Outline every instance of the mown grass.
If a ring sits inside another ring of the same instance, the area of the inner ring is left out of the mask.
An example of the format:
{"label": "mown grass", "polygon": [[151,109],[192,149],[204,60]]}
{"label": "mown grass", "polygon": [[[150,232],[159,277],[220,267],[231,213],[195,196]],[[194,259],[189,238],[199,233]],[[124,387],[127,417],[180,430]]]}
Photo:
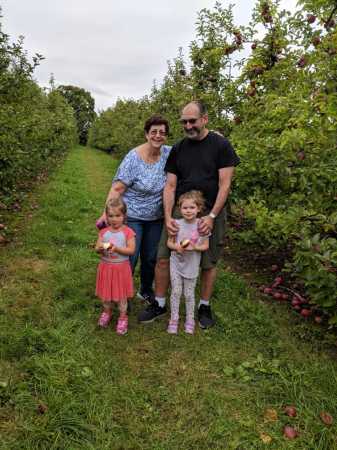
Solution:
{"label": "mown grass", "polygon": [[[239,276],[222,269],[217,281],[213,304],[217,315],[217,327],[207,332],[198,332],[192,337],[180,333],[177,337],[166,335],[166,320],[146,326],[137,325],[136,316],[141,306],[136,299],[130,316],[130,329],[127,337],[116,336],[113,327],[103,331],[96,327],[100,306],[94,295],[94,288],[97,257],[91,249],[97,235],[93,224],[101,211],[116,162],[104,153],[76,147],[65,164],[37,194],[40,205],[31,220],[26,220],[23,210],[19,236],[1,253],[0,327],[1,349],[0,378],[1,450],[63,449],[68,450],[149,449],[158,450],[181,449],[299,449],[328,450],[337,448],[336,424],[325,426],[319,418],[320,411],[327,411],[337,418],[337,365],[335,359],[322,351],[314,339],[305,340],[309,331],[293,320],[290,327],[286,318],[288,314],[284,307],[273,307],[260,301]],[[288,441],[282,435],[282,426],[288,423],[294,424],[301,434],[295,441]],[[289,419],[281,410],[286,403],[296,405],[299,415]]]}

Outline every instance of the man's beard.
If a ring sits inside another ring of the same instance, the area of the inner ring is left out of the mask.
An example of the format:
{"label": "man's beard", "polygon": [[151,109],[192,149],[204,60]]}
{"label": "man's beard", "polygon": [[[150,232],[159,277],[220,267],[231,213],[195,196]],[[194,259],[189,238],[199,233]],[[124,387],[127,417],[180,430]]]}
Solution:
{"label": "man's beard", "polygon": [[193,127],[187,130],[186,129],[184,130],[186,135],[189,139],[196,140],[199,138],[202,132],[202,129],[195,127]]}

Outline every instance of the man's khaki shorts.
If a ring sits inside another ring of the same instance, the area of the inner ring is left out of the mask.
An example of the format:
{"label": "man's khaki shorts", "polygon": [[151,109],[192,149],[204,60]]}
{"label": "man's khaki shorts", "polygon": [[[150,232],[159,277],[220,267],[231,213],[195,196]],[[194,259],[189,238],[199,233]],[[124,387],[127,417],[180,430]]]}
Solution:
{"label": "man's khaki shorts", "polygon": [[[207,270],[215,267],[218,261],[223,254],[225,233],[226,229],[226,210],[224,207],[214,221],[214,226],[209,241],[209,250],[202,252],[201,261],[200,265],[203,270]],[[165,224],[164,224],[158,248],[157,259],[169,259],[170,255],[170,250],[167,246],[168,234]],[[181,218],[181,214],[176,206],[173,213],[173,218]]]}

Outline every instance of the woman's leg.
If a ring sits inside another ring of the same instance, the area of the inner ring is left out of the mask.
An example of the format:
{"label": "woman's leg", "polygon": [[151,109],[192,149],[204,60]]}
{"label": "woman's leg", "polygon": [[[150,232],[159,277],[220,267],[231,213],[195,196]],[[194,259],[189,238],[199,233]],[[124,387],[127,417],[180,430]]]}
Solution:
{"label": "woman's leg", "polygon": [[142,240],[140,248],[141,270],[140,268],[141,288],[141,293],[144,294],[153,295],[153,290],[154,272],[156,263],[157,251],[162,229],[163,224],[163,220],[157,220],[155,221],[143,222],[143,231]]}
{"label": "woman's leg", "polygon": [[136,235],[136,247],[134,255],[130,255],[130,261],[132,272],[133,273],[134,273],[137,263],[140,252],[142,242],[143,238],[143,221],[137,220],[128,219],[127,224],[135,233]]}

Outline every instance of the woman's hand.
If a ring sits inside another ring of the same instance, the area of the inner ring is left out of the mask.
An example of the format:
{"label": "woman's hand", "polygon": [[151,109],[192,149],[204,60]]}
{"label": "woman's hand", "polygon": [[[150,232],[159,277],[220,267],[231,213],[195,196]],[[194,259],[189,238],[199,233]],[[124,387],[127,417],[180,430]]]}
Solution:
{"label": "woman's hand", "polygon": [[100,229],[104,228],[104,225],[107,226],[106,216],[105,211],[99,218],[96,222],[96,226],[99,230]]}

